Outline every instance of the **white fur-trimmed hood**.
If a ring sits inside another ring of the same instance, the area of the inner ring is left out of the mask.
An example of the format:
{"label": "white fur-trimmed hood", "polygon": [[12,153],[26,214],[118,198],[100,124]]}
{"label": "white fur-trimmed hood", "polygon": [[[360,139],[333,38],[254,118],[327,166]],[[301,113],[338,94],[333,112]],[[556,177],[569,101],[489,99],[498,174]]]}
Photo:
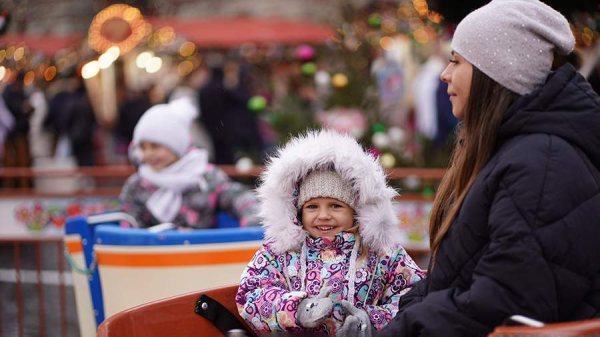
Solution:
{"label": "white fur-trimmed hood", "polygon": [[305,231],[295,223],[297,212],[294,193],[298,182],[311,171],[332,168],[345,180],[351,183],[353,191],[357,197],[356,218],[359,224],[360,233],[364,243],[374,250],[381,251],[400,243],[399,221],[393,206],[393,200],[398,194],[393,188],[387,186],[385,174],[383,169],[376,158],[364,152],[363,148],[350,136],[339,134],[333,131],[313,131],[295,138],[277,152],[268,162],[265,170],[261,175],[260,186],[256,189],[260,205],[260,217],[265,230],[265,238],[273,240],[272,248],[280,254],[286,251],[299,249],[306,235]]}

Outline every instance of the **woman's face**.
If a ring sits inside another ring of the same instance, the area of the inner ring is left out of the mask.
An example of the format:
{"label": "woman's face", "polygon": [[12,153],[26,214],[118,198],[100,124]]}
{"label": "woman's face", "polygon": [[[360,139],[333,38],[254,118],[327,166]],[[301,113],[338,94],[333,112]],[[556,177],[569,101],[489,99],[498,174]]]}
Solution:
{"label": "woman's face", "polygon": [[343,202],[332,198],[319,197],[311,199],[302,206],[302,221],[304,229],[314,238],[323,237],[333,240],[336,234],[342,231],[346,231],[352,227],[354,222],[354,212],[352,208]]}
{"label": "woman's face", "polygon": [[451,61],[440,76],[442,80],[448,84],[448,92],[452,106],[453,115],[458,118],[462,118],[469,98],[473,71],[473,66],[459,54],[453,51]]}
{"label": "woman's face", "polygon": [[176,162],[179,158],[172,150],[160,144],[146,141],[140,142],[140,147],[142,154],[142,161],[151,167],[155,171],[159,171]]}

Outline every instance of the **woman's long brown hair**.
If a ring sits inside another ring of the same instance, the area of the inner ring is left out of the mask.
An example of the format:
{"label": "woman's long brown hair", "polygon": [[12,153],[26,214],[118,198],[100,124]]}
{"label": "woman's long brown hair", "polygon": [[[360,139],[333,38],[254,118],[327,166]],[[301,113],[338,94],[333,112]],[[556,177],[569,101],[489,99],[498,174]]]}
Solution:
{"label": "woman's long brown hair", "polygon": [[496,139],[504,113],[518,96],[493,80],[473,66],[473,73],[469,97],[457,135],[455,144],[449,167],[439,186],[429,222],[430,243],[432,258],[430,269],[435,266],[435,256],[439,246],[457,215],[467,194],[478,174],[488,162],[495,151]]}

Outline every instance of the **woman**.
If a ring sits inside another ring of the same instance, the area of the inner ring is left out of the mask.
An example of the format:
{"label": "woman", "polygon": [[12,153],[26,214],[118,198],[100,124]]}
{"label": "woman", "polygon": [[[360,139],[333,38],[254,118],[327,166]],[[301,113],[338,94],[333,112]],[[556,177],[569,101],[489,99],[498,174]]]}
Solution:
{"label": "woman", "polygon": [[551,72],[555,53],[566,55],[573,50],[574,40],[566,18],[538,0],[496,0],[471,13],[458,25],[452,43],[453,57],[441,77],[447,84],[454,115],[463,120],[449,169],[439,188],[430,219],[430,240],[432,256],[427,279],[418,283],[402,299],[397,317],[376,336],[459,336],[486,335],[512,315],[519,314],[547,323],[600,317],[600,100],[587,81],[568,63]]}

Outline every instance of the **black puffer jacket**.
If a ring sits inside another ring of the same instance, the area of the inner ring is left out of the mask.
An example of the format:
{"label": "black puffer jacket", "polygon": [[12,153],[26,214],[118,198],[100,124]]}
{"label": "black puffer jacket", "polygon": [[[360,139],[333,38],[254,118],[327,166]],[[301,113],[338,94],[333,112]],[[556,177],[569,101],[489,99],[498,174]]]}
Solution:
{"label": "black puffer jacket", "polygon": [[588,83],[568,63],[552,74],[541,89],[518,100],[506,114],[499,135],[499,150],[480,173],[465,200],[459,214],[438,250],[435,267],[426,280],[420,282],[403,297],[397,317],[376,336],[462,336],[485,335],[511,315],[520,314],[545,322],[558,322],[600,317],[600,100]]}

